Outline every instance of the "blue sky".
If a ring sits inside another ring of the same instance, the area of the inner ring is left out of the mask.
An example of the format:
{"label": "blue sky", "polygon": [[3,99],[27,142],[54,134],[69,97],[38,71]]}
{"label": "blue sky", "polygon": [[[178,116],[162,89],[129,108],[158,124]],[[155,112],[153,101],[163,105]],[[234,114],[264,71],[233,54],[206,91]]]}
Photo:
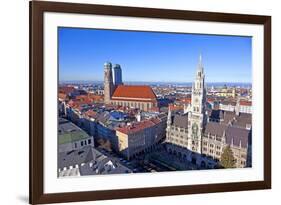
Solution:
{"label": "blue sky", "polygon": [[103,81],[103,64],[107,61],[120,64],[122,68],[123,81],[176,82],[192,82],[194,78],[200,52],[201,53],[207,82],[251,82],[252,68],[252,41],[251,37],[226,36],[187,34],[179,34],[152,32],[144,32],[122,31],[70,28],[59,28],[58,32],[59,44],[59,81],[66,81],[76,80],[81,81]]}

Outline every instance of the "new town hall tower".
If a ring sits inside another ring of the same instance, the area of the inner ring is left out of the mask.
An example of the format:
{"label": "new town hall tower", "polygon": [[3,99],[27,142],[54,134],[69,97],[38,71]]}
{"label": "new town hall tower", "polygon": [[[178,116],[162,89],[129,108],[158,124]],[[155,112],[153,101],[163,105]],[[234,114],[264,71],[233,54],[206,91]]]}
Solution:
{"label": "new town hall tower", "polygon": [[207,122],[206,105],[206,95],[205,78],[204,69],[202,63],[202,58],[200,54],[198,66],[196,70],[195,80],[192,85],[191,104],[189,111],[184,113],[180,115],[173,115],[169,108],[167,123],[167,137],[166,141],[168,142],[170,148],[176,152],[180,151],[179,152],[185,158],[187,157],[191,160],[192,156],[191,155],[192,153],[201,154],[202,152],[202,140],[205,128]]}
{"label": "new town hall tower", "polygon": [[192,151],[195,152],[200,153],[202,152],[201,147],[202,138],[203,130],[207,122],[205,105],[206,107],[206,97],[205,78],[204,69],[202,63],[202,58],[200,54],[198,67],[196,73],[196,77],[194,82],[192,86],[191,107],[191,111],[188,115],[188,141],[187,148]]}
{"label": "new town hall tower", "polygon": [[169,107],[168,117],[167,118],[166,141],[166,148],[169,153],[175,155],[181,159],[189,161],[195,169],[199,167],[204,168],[214,168],[219,166],[218,162],[221,160],[221,156],[225,147],[229,146],[234,154],[235,162],[236,167],[251,167],[251,114],[243,113],[237,113],[228,111],[207,109],[206,104],[206,92],[204,68],[203,68],[201,55],[200,55],[195,77],[194,83],[192,84],[191,103],[183,112],[179,111],[172,112]]}

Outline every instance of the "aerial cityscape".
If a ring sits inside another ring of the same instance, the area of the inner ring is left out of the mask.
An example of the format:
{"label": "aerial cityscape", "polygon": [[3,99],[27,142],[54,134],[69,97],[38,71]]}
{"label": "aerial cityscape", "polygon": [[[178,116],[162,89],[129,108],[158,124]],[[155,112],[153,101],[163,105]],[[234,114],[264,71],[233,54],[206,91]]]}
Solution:
{"label": "aerial cityscape", "polygon": [[[229,72],[234,79],[241,75],[241,79],[229,80],[231,76],[220,76],[227,72],[216,69],[208,69],[208,61],[213,66],[210,60],[205,62],[200,52],[195,53],[196,59],[192,60],[194,67],[184,64],[178,69],[188,73],[184,82],[184,73],[176,80],[173,73],[177,73],[176,68],[170,68],[169,73],[163,74],[165,67],[157,69],[158,65],[154,64],[151,68],[146,68],[143,75],[137,73],[134,67],[123,69],[123,63],[110,61],[112,51],[105,52],[101,49],[108,45],[90,46],[109,58],[91,70],[83,71],[83,66],[87,67],[86,61],[93,62],[95,58],[86,58],[79,69],[75,68],[75,52],[80,51],[82,56],[86,55],[78,47],[83,45],[83,51],[88,52],[87,45],[78,41],[74,53],[69,52],[69,45],[65,49],[63,38],[76,39],[65,33],[80,32],[71,30],[60,30],[59,36],[62,40],[60,45],[58,99],[58,177],[96,175],[105,174],[146,173],[157,172],[236,168],[246,168],[252,166],[252,94],[250,56],[242,66],[243,57],[244,39],[229,39],[235,41],[232,48],[227,48],[241,53],[242,57],[233,60],[234,65],[238,60],[242,69],[236,69],[237,75]],[[116,34],[116,43],[113,36],[110,40],[110,46],[117,45],[121,40],[125,47],[135,41],[135,36],[140,35],[144,41],[154,38],[154,34],[147,33],[139,34],[123,32],[133,37],[127,39],[120,34]],[[158,53],[156,44],[146,44],[148,50]],[[89,31],[91,38],[102,37],[94,31]],[[164,46],[175,45],[168,43],[176,40],[172,35]],[[194,35],[187,38],[203,38],[206,36]],[[133,45],[141,49],[143,41]],[[183,54],[172,54],[170,59]],[[201,44],[195,45],[201,49],[205,47]],[[154,71],[163,72],[153,76]],[[132,53],[129,60],[134,62]],[[159,34],[167,39],[167,34]],[[122,59],[122,50],[118,55]],[[165,65],[169,69],[169,61]],[[146,63],[145,55],[142,60]],[[84,40],[88,39],[84,33]],[[92,80],[89,76],[96,76]],[[221,37],[209,37],[212,39]],[[226,62],[222,60],[218,64]]]}

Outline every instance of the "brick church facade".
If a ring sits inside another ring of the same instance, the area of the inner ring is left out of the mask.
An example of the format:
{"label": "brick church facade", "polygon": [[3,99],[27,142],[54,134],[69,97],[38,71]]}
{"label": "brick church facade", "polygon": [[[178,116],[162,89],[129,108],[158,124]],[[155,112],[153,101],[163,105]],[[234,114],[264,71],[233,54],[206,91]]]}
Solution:
{"label": "brick church facade", "polygon": [[122,80],[116,79],[117,75],[112,76],[115,71],[116,73],[115,69],[117,66],[119,75],[118,76],[120,79],[121,74],[121,68],[119,65],[112,68],[112,64],[109,62],[104,63],[104,100],[105,104],[110,104],[129,107],[136,108],[144,111],[155,110],[158,106],[157,102],[157,98],[151,87],[146,85],[124,85]]}

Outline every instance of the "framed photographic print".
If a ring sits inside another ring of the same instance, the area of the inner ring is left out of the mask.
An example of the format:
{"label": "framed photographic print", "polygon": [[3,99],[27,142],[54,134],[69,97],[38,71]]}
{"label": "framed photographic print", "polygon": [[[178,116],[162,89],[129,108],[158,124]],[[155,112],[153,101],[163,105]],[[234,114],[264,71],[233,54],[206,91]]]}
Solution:
{"label": "framed photographic print", "polygon": [[266,16],[142,8],[66,3],[30,1],[30,203],[34,204],[173,195],[263,189],[271,189],[271,16]]}

